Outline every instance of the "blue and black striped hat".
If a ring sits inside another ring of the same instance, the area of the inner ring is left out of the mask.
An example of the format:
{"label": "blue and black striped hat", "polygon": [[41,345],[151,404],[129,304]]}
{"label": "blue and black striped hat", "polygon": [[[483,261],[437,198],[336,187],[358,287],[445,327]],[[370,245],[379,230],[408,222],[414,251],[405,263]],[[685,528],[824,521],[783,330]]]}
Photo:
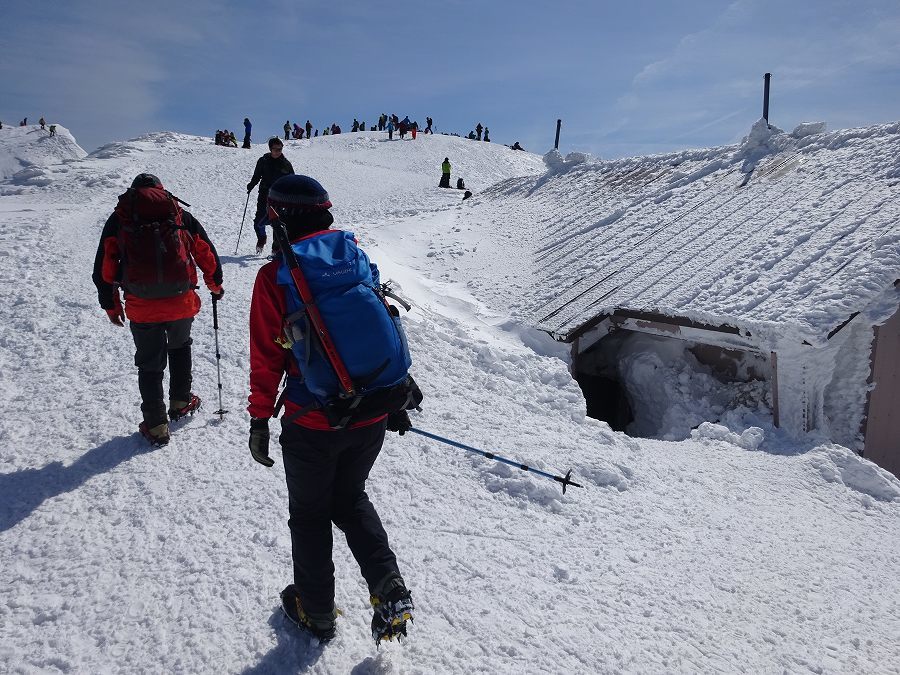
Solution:
{"label": "blue and black striped hat", "polygon": [[288,175],[280,178],[273,183],[268,192],[268,204],[276,209],[280,215],[291,215],[305,212],[330,209],[332,205],[327,192],[319,182],[309,176],[301,175]]}

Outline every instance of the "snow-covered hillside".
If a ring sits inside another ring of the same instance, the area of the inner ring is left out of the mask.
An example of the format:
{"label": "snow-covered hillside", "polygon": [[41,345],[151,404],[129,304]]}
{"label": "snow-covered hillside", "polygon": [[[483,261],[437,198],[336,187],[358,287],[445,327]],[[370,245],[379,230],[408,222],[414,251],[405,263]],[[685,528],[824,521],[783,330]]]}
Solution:
{"label": "snow-covered hillside", "polygon": [[[896,672],[900,657],[900,481],[842,447],[799,443],[774,452],[716,425],[701,426],[689,442],[633,440],[590,418],[558,345],[522,322],[533,296],[552,292],[528,282],[543,235],[531,189],[505,200],[502,212],[480,193],[541,183],[542,158],[498,146],[436,135],[388,143],[384,134],[369,133],[287,142],[286,153],[297,171],[317,177],[330,192],[338,225],[357,232],[363,247],[415,306],[406,317],[416,376],[427,396],[416,426],[558,473],[570,468],[585,487],[562,495],[556,484],[416,436],[390,434],[368,484],[417,605],[408,642],[373,647],[366,587],[340,535],[334,537],[338,603],[343,611],[336,640],[323,649],[297,633],[278,611],[278,591],[291,580],[287,495],[281,463],[268,470],[251,460],[247,447],[248,314],[250,290],[262,258],[253,254],[249,221],[237,256],[234,251],[249,178],[262,146],[249,151],[214,146],[208,139],[164,132],[106,146],[80,161],[48,163],[0,184],[0,295],[5,319],[0,338],[0,664],[2,672],[363,673],[418,672]],[[156,173],[206,227],[223,258],[226,295],[219,308],[226,418],[214,418],[216,369],[208,302],[194,324],[194,388],[208,403],[201,414],[179,425],[169,446],[153,451],[135,433],[140,414],[131,336],[106,321],[89,276],[100,231],[118,196],[141,171]],[[436,188],[445,155],[476,195]]]}
{"label": "snow-covered hillside", "polygon": [[79,146],[69,130],[56,124],[56,133],[51,138],[49,129],[42,130],[39,125],[14,126],[4,126],[0,131],[0,181],[15,176],[18,183],[36,185],[41,183],[30,171],[35,167],[41,167],[50,164],[65,163],[84,158],[87,153]]}

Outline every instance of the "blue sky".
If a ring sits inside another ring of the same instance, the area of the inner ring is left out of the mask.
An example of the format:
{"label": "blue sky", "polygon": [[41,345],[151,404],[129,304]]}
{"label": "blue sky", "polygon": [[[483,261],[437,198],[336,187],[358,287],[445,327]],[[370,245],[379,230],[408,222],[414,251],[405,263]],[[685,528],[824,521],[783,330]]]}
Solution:
{"label": "blue sky", "polygon": [[437,3],[400,3],[407,11],[390,10],[391,3],[284,0],[155,2],[75,0],[54,5],[5,1],[0,7],[0,120],[10,125],[27,115],[32,122],[42,115],[71,129],[86,150],[158,129],[210,135],[219,127],[240,131],[245,115],[253,120],[255,143],[279,131],[285,120],[311,120],[318,129],[336,120],[346,131],[355,116],[371,125],[382,111],[421,121],[432,115],[438,131],[468,132],[479,121],[491,129],[492,140],[542,152],[552,147],[556,118],[563,118],[561,151],[586,150],[607,158],[737,142],[761,115],[763,73],[774,73],[770,122],[788,130],[802,121],[827,121],[829,130],[900,120],[900,3],[896,0],[694,0],[675,2],[645,0],[530,2],[447,0]]}

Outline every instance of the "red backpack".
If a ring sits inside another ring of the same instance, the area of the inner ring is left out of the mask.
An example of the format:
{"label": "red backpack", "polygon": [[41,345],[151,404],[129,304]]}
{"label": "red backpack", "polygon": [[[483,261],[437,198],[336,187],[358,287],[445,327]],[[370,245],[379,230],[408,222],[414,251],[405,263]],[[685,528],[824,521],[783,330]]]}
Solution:
{"label": "red backpack", "polygon": [[182,212],[174,197],[160,187],[131,188],[124,194],[120,196],[116,211],[120,224],[118,237],[121,266],[121,285],[126,292],[139,298],[154,299],[178,296],[192,289],[196,282],[196,272],[191,253],[191,237],[182,224]]}

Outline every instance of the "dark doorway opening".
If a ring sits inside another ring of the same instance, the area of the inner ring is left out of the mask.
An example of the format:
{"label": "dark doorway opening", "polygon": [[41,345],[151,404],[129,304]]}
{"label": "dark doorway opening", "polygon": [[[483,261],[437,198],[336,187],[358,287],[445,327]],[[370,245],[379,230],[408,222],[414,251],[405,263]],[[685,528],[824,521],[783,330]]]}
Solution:
{"label": "dark doorway opening", "polygon": [[624,432],[629,424],[635,420],[627,395],[625,387],[616,379],[602,375],[595,375],[584,373],[576,373],[575,378],[579,385],[585,398],[588,416],[606,422],[614,430]]}

